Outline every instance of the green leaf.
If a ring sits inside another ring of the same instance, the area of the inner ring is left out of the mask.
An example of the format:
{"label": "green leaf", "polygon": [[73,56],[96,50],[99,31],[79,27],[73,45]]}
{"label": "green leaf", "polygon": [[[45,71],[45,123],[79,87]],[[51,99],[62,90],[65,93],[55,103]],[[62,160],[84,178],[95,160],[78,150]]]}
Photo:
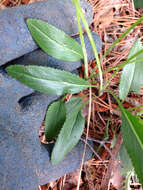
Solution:
{"label": "green leaf", "polygon": [[122,113],[122,126],[121,128],[123,136],[124,144],[129,155],[131,159],[133,165],[135,169],[135,171],[138,177],[141,184],[143,185],[143,121],[139,119],[133,115],[121,106],[121,103],[120,106]]}
{"label": "green leaf", "polygon": [[69,153],[72,149],[78,142],[83,132],[85,123],[85,120],[81,114],[80,108],[81,109],[82,104],[80,101],[80,104],[79,104],[71,110],[71,114],[68,115],[59,135],[56,142],[52,152],[51,159],[52,164],[55,165],[62,161],[68,152]]}
{"label": "green leaf", "polygon": [[[123,69],[121,76],[121,78],[119,88],[119,95],[120,99],[124,100],[129,92],[133,91],[138,93],[140,89],[143,85],[143,73],[142,75],[143,67],[143,61],[137,62],[135,61],[143,58],[143,54],[140,54],[134,58],[134,63],[126,65]],[[129,58],[139,51],[143,49],[143,48],[142,44],[140,40],[137,40],[132,47],[128,56],[128,58]]]}
{"label": "green leaf", "polygon": [[66,61],[77,61],[83,58],[83,54],[81,46],[73,39],[64,32],[49,24],[43,21],[36,19],[27,19],[27,21],[26,21],[31,34],[34,39],[43,51],[44,51],[49,55],[61,60]]}
{"label": "green leaf", "polygon": [[55,102],[50,105],[46,114],[45,123],[45,132],[46,140],[49,141],[53,140],[59,133],[65,121],[66,117],[66,108],[64,102],[61,100]]}
{"label": "green leaf", "polygon": [[121,129],[123,137],[123,142],[130,158],[136,173],[138,177],[141,184],[143,185],[143,120],[142,120],[137,117],[133,115],[123,107],[121,103],[118,99],[112,92],[113,91],[108,91],[115,99],[117,101],[122,113],[122,124]]}
{"label": "green leaf", "polygon": [[143,8],[143,1],[141,0],[134,0],[135,9],[136,8]]}
{"label": "green leaf", "polygon": [[75,108],[78,109],[78,106],[80,108],[82,104],[82,98],[78,97],[72,97],[66,104],[66,110],[67,116],[71,114]]}
{"label": "green leaf", "polygon": [[120,169],[120,173],[125,176],[127,175],[127,173],[131,172],[134,168],[131,161],[129,156],[124,145],[123,143],[118,154],[118,158],[121,162],[122,168]]}
{"label": "green leaf", "polygon": [[61,95],[67,93],[71,93],[71,94],[80,92],[81,91],[89,87],[90,85],[88,82],[81,78],[75,75],[68,72],[63,71],[55,69],[49,67],[37,66],[29,66],[17,65],[13,65],[8,67],[7,66],[6,70],[10,75],[18,80],[22,83],[38,91],[49,94],[54,95]]}

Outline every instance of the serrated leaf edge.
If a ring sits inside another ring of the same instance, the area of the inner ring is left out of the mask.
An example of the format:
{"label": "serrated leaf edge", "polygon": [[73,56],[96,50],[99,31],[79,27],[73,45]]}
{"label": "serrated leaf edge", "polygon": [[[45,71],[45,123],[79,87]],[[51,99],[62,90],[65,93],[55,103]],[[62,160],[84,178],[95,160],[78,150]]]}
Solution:
{"label": "serrated leaf edge", "polygon": [[[85,119],[82,115],[81,111],[82,107],[80,108],[77,110],[75,110],[77,111],[71,114],[76,114],[75,122],[74,123],[76,122],[79,112],[81,115],[81,116],[84,120],[85,122]],[[68,117],[69,117],[71,116],[67,116],[65,121],[60,131],[59,132],[58,137],[60,135],[63,129],[64,125],[65,124]],[[56,165],[56,163],[53,163],[52,160],[52,153],[51,155],[51,163],[54,165]],[[54,147],[55,147],[55,146],[57,142],[56,140]],[[72,130],[73,130],[73,129],[72,128]],[[54,148],[53,147],[53,149],[54,149]],[[53,151],[52,152],[53,154]]]}
{"label": "serrated leaf edge", "polygon": [[[80,57],[80,59],[83,59],[83,56],[77,52],[72,49],[67,48],[67,46],[64,45],[64,44],[61,44],[54,39],[52,38],[49,38],[49,36],[46,35],[44,32],[42,31],[43,34],[44,34],[44,36],[46,36],[46,38],[48,38],[51,41],[59,45],[57,45],[63,47],[64,46],[64,48],[69,51],[69,50],[75,54],[77,54]],[[52,25],[47,23],[48,25],[52,26],[53,28],[57,28]],[[34,28],[36,28],[37,29],[37,27],[35,27],[32,23],[30,23],[31,24],[31,26],[34,26]],[[38,28],[38,31],[40,31],[41,32],[40,29]],[[28,25],[30,24],[27,21]],[[31,20],[35,20],[35,19],[31,19]],[[64,31],[61,31],[64,32],[67,35]],[[60,30],[59,28],[58,30]],[[46,22],[45,23],[46,23]],[[29,29],[30,30],[30,29]],[[69,36],[70,37],[70,36]],[[34,38],[35,39],[35,38]],[[78,42],[77,42],[78,43]],[[80,44],[79,45],[80,45]],[[45,51],[45,50],[44,50]]]}
{"label": "serrated leaf edge", "polygon": [[[62,102],[62,100],[57,100],[52,102],[48,108],[47,112],[46,112],[46,116],[47,116],[47,114],[49,114],[49,112],[51,112],[51,108],[53,104],[58,102]],[[46,117],[45,117],[45,136],[46,136]],[[55,110],[55,112],[59,112],[59,110],[60,108],[58,108],[58,110]],[[66,119],[66,112],[65,112],[65,119]],[[65,106],[65,109],[66,109],[66,106]],[[61,129],[59,130],[59,133]],[[62,104],[60,103],[60,104]],[[65,105],[65,104],[64,104]],[[62,127],[61,127],[62,128]]]}
{"label": "serrated leaf edge", "polygon": [[[84,119],[84,122],[85,122],[85,118],[82,115],[81,111],[78,112],[76,116],[76,118],[74,122],[74,124],[76,123],[77,120],[78,114],[81,114],[82,119]],[[52,165],[57,165],[57,163],[54,163],[52,162],[52,154],[51,154],[51,163],[52,163]],[[61,134],[62,130],[63,129],[64,125],[63,126],[60,131],[58,136]],[[73,147],[74,148],[74,147],[78,142],[75,142]],[[56,145],[57,141],[56,141],[54,146]],[[72,128],[71,133],[72,133],[73,128]],[[66,120],[65,120],[66,123]],[[66,152],[69,153],[69,152]],[[64,124],[66,124],[64,123]],[[74,113],[75,114],[75,113]],[[74,126],[74,125],[73,126]],[[61,160],[62,161],[62,160]]]}
{"label": "serrated leaf edge", "polygon": [[133,166],[135,170],[135,172],[136,172],[140,182],[141,181],[143,180],[140,178],[140,174],[139,176],[138,173],[136,170],[135,166],[136,166],[135,162],[132,158],[131,153],[130,155],[130,151],[128,151],[128,149],[125,144],[125,147],[127,152],[129,156]]}
{"label": "serrated leaf edge", "polygon": [[[124,144],[126,148],[127,153],[128,153],[134,167],[136,166],[136,164],[134,160],[133,158],[132,160],[132,155],[131,155],[129,150],[128,152],[128,146],[127,148],[126,144]],[[136,134],[135,132],[135,135],[137,139],[137,142],[139,139],[139,144],[141,145],[141,149],[143,149],[143,146],[140,140]],[[141,180],[140,175],[138,175],[138,172],[135,167],[135,170],[137,174],[140,181],[141,182],[142,182],[142,178]],[[126,111],[122,106],[122,109],[120,110],[124,111],[126,117],[128,118],[126,113]],[[126,120],[129,121],[130,125],[131,123],[129,119],[128,119]],[[132,127],[131,128],[132,130]],[[134,132],[134,129],[133,130]],[[143,185],[143,184],[142,183],[142,185]]]}
{"label": "serrated leaf edge", "polygon": [[[83,84],[78,84],[65,82],[61,81],[63,82],[60,81],[60,84],[61,83],[71,85],[73,85],[78,87],[83,86],[81,87],[86,87],[87,88],[91,86],[91,85],[87,83],[87,81],[86,81],[82,78],[81,78],[76,75],[69,72],[63,71],[65,70],[61,70],[55,69],[50,67],[44,67],[46,68],[48,68],[55,71],[61,72],[61,74],[65,73],[65,74],[73,76],[71,77],[75,76],[73,77],[78,78],[76,79],[81,81],[79,82],[83,82],[88,84],[81,85]],[[39,79],[39,78],[31,74],[29,70],[27,71],[29,74],[30,75],[35,79],[39,80],[47,81],[52,82],[50,81],[58,82],[59,84],[59,81],[55,80],[51,80],[42,78]],[[9,65],[9,69],[11,67],[12,68],[14,66],[23,66],[23,68],[31,68],[36,66],[32,66],[17,65],[11,65],[10,67]],[[42,66],[37,66],[37,67],[41,68],[39,67],[45,68]],[[16,74],[18,72],[13,71],[12,72]],[[28,74],[25,74],[26,75],[28,76]]]}

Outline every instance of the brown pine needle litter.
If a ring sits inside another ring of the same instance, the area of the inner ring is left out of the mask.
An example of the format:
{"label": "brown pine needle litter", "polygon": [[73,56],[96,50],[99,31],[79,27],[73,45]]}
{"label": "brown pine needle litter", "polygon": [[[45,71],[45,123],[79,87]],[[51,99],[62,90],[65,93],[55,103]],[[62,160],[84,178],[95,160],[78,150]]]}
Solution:
{"label": "brown pine needle litter", "polygon": [[[89,119],[88,107],[83,111],[87,121],[87,127],[84,131],[84,136],[86,136],[88,132],[88,126],[89,128],[89,133],[87,138],[95,143],[94,148],[90,147],[95,155],[92,159],[88,161],[81,167],[83,169],[66,175],[54,182],[39,187],[39,190],[76,190],[78,184],[79,190],[122,190],[122,183],[123,177],[119,174],[120,166],[120,162],[116,159],[122,142],[122,138],[120,132],[121,121],[119,109],[116,103],[108,93],[104,93],[101,97],[96,96],[96,92],[90,92],[86,90],[84,93],[85,98],[89,97],[89,94],[92,93],[92,100],[90,110],[90,117]],[[142,15],[143,15],[143,10],[141,9],[135,10],[134,5],[131,0],[89,0],[93,7],[94,15],[92,26],[95,32],[97,32],[102,40],[103,46],[99,57],[101,58],[112,43]],[[140,24],[113,48],[109,55],[102,61],[102,70],[105,70],[123,63],[126,59],[130,49],[135,40],[140,37],[142,40],[143,32],[143,24]],[[143,105],[143,88],[137,96],[135,93],[130,93],[123,105],[124,107],[133,111],[133,107],[137,107],[139,112],[142,108],[139,106]],[[0,0],[0,9],[3,9],[7,7],[17,6],[23,4],[31,3],[40,0]],[[108,88],[114,91],[115,94],[118,95],[118,88],[120,77],[120,71],[110,82]],[[142,188],[134,176],[132,176],[131,189],[141,190]],[[90,74],[96,65],[95,59],[89,63],[89,72]],[[103,73],[104,82],[111,78],[112,72]],[[43,143],[46,143],[43,134],[43,125],[40,129],[40,138]],[[117,136],[116,144],[112,145],[112,141],[115,135]],[[84,68],[80,68],[80,74],[82,77]],[[97,74],[97,69],[94,73]]]}

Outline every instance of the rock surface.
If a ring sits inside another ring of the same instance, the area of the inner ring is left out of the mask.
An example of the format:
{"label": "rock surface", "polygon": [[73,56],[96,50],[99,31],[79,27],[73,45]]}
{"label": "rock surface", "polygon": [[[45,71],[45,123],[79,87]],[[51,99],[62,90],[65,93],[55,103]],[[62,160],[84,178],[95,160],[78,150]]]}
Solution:
{"label": "rock surface", "polygon": [[[51,149],[51,146],[41,144],[39,138],[38,134],[39,128],[44,118],[46,110],[48,105],[58,97],[50,96],[36,92],[34,92],[30,89],[28,87],[24,86],[14,79],[13,79],[1,70],[0,75],[0,117],[0,190],[25,190],[29,189],[32,190],[36,190],[39,184],[44,184],[57,179],[62,176],[66,173],[76,170],[80,165],[82,157],[83,151],[83,143],[80,142],[73,150],[72,152],[68,154],[64,161],[62,161],[58,166],[52,166],[50,162],[49,153]],[[91,154],[91,150],[87,149],[86,156],[86,160],[90,158]],[[29,95],[30,91],[33,94]]]}

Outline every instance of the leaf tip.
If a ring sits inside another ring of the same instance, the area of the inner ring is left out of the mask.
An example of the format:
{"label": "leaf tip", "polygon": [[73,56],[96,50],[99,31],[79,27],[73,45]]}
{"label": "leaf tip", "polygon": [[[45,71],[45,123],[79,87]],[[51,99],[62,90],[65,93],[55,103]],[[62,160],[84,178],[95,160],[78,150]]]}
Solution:
{"label": "leaf tip", "polygon": [[26,20],[26,24],[29,25],[31,21],[31,18],[27,18]]}
{"label": "leaf tip", "polygon": [[51,163],[53,166],[57,165],[62,161],[60,160],[59,159],[55,157],[54,153],[52,151],[51,159]]}
{"label": "leaf tip", "polygon": [[37,20],[33,18],[28,18],[26,19],[26,23],[28,27],[29,30],[30,25],[35,21]]}
{"label": "leaf tip", "polygon": [[10,69],[11,66],[7,66],[9,67],[6,67],[5,71],[8,73]]}

